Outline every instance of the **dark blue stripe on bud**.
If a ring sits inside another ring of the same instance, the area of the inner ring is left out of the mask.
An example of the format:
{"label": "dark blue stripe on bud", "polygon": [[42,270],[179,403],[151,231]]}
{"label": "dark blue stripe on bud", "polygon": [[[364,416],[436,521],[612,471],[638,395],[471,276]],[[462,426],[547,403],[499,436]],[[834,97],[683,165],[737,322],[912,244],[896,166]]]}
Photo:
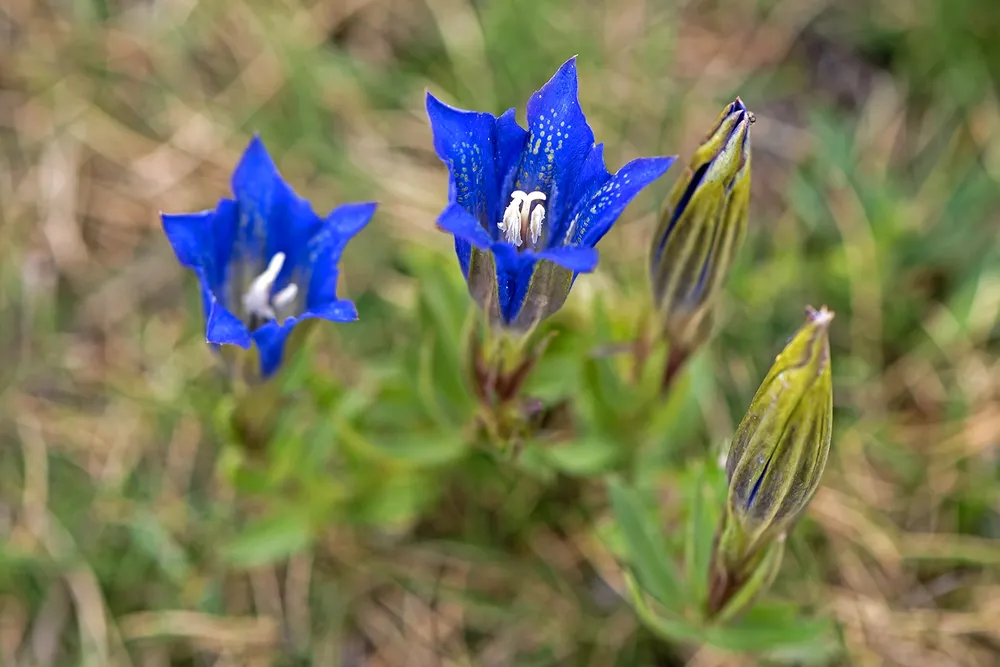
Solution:
{"label": "dark blue stripe on bud", "polygon": [[700,166],[693,175],[688,185],[677,206],[672,213],[669,225],[665,233],[661,239],[657,250],[656,261],[659,262],[660,258],[672,231],[695,191],[700,185],[711,164],[711,161]]}
{"label": "dark blue stripe on bud", "polygon": [[758,477],[751,492],[748,497],[745,506],[749,510],[755,499],[760,489],[764,478],[767,473],[773,459],[773,451],[765,463],[764,467]]}

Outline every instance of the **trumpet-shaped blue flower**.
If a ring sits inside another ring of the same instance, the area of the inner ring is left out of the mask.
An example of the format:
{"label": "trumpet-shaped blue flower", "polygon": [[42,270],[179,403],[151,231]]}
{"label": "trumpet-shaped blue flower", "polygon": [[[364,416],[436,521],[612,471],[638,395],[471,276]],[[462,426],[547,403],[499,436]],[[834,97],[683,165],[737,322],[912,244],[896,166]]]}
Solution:
{"label": "trumpet-shaped blue flower", "polygon": [[337,298],[338,263],[346,243],[372,218],[376,203],[343,204],[321,219],[306,200],[296,194],[282,178],[259,137],[253,137],[230,180],[235,199],[222,198],[215,209],[190,214],[161,214],[164,230],[181,265],[195,270],[201,288],[207,342],[214,345],[234,345],[248,350],[252,342],[259,350],[261,376],[273,375],[281,363],[286,340],[297,323],[313,317],[341,323],[358,319],[353,302]]}
{"label": "trumpet-shaped blue flower", "polygon": [[603,144],[597,144],[579,103],[575,57],[564,65],[527,103],[528,130],[517,125],[514,108],[499,116],[454,108],[427,94],[427,111],[433,129],[435,150],[450,172],[449,203],[438,219],[439,227],[454,235],[456,253],[473,297],[503,326],[518,330],[527,329],[562,306],[577,275],[594,270],[598,258],[594,246],[605,235],[630,202],[648,184],[662,175],[671,165],[675,157],[638,158],[611,176],[604,165]]}

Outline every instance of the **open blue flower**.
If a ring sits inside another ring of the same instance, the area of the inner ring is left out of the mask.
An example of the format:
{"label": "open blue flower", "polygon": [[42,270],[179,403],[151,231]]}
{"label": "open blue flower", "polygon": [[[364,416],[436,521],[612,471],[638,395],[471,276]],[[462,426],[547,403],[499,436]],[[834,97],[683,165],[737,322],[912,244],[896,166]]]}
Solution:
{"label": "open blue flower", "polygon": [[252,341],[259,350],[261,376],[268,377],[280,367],[286,339],[298,322],[315,317],[341,323],[358,319],[353,302],[337,298],[338,263],[346,243],[373,217],[376,203],[343,204],[321,219],[306,200],[296,194],[282,178],[259,137],[254,137],[245,151],[230,181],[236,199],[221,199],[215,209],[189,214],[161,214],[164,230],[181,264],[195,271],[201,287],[207,342],[214,345],[235,345],[248,350]]}
{"label": "open blue flower", "polygon": [[673,164],[674,157],[636,158],[612,176],[605,167],[602,144],[597,144],[579,103],[575,57],[566,62],[545,85],[528,100],[527,108],[528,130],[517,125],[514,108],[499,116],[453,108],[428,93],[426,107],[433,131],[435,150],[450,172],[449,203],[438,219],[439,226],[454,235],[456,252],[473,297],[504,327],[525,330],[562,307],[577,274],[593,271],[598,261],[595,247],[631,201],[647,185],[662,175]]}

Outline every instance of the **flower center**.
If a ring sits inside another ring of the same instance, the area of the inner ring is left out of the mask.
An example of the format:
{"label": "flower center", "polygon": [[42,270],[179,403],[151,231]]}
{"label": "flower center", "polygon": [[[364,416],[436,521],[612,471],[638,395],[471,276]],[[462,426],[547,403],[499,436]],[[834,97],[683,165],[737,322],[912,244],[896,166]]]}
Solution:
{"label": "flower center", "polygon": [[298,294],[297,284],[290,283],[284,288],[272,296],[273,286],[283,267],[286,257],[284,253],[278,252],[272,257],[264,271],[252,281],[242,299],[244,310],[248,315],[251,322],[264,322],[277,319],[276,310],[283,309],[292,303]]}
{"label": "flower center", "polygon": [[[540,203],[546,199],[545,193],[539,192],[526,193],[520,190],[515,190],[511,196],[511,201],[504,212],[502,221],[496,224],[503,233],[506,241],[520,248],[523,244],[522,237],[529,236],[531,245],[535,246],[540,239],[542,226],[545,215],[545,207]],[[539,203],[532,208],[535,202]]]}

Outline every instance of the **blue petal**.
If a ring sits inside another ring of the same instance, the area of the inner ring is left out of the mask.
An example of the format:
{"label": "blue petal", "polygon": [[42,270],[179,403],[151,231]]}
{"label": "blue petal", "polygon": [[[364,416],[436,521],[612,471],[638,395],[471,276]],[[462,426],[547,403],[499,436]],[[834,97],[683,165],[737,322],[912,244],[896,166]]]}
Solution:
{"label": "blue petal", "polygon": [[508,324],[516,318],[527,292],[536,261],[536,257],[529,253],[519,253],[514,246],[503,243],[494,243],[492,247],[496,267],[498,310],[503,321]]}
{"label": "blue petal", "polygon": [[164,231],[180,263],[184,266],[190,268],[202,267],[211,261],[214,249],[214,241],[212,237],[212,224],[216,215],[215,209],[195,213],[174,215],[161,213],[161,219]]}
{"label": "blue petal", "polygon": [[465,208],[458,204],[449,204],[438,218],[438,225],[446,231],[476,247],[482,249],[490,247],[492,240],[487,232],[478,221]]}
{"label": "blue petal", "polygon": [[324,221],[317,216],[310,203],[288,188],[281,205],[273,207],[270,216],[264,221],[266,242],[261,260],[261,268],[277,253],[284,253],[286,260],[274,284],[275,291],[283,289],[289,282],[307,280],[311,274],[311,266],[314,253],[310,241],[321,234],[324,228]]}
{"label": "blue petal", "polygon": [[372,218],[378,205],[373,201],[353,204],[345,204],[334,209],[320,223],[318,228],[311,237],[300,244],[308,249],[307,265],[314,265],[322,252],[331,251],[324,256],[324,261],[335,264],[340,261],[340,256],[348,242],[364,228]]}
{"label": "blue petal", "polygon": [[237,260],[263,262],[276,251],[274,246],[287,244],[279,242],[269,230],[284,228],[283,220],[288,214],[289,205],[294,209],[291,213],[293,218],[300,217],[304,211],[301,202],[282,179],[275,165],[259,136],[255,135],[246,149],[232,176],[232,187],[239,209],[239,228],[237,238]]}
{"label": "blue petal", "polygon": [[297,317],[289,317],[280,325],[275,321],[269,321],[252,333],[252,338],[258,349],[262,376],[266,378],[278,370],[282,362],[285,345],[289,336],[297,324],[308,319],[323,319],[335,322],[349,322],[358,320],[356,306],[349,300],[337,300],[326,304],[315,310],[308,310]]}
{"label": "blue petal", "polygon": [[593,247],[572,247],[568,246],[550,249],[535,254],[539,260],[548,260],[575,273],[588,273],[593,271],[598,263],[598,253]]}
{"label": "blue petal", "polygon": [[[529,133],[516,122],[516,109],[509,109],[497,119],[496,126],[497,137],[495,159],[495,167],[497,174],[498,199],[497,206],[491,213],[489,221],[499,222],[502,218],[503,210],[509,202],[501,198],[509,195],[515,189],[515,182],[520,168],[521,158]],[[499,234],[493,236],[498,239]]]}
{"label": "blue petal", "polygon": [[594,135],[579,104],[576,62],[575,56],[564,64],[551,79],[528,100],[527,115],[530,134],[523,156],[518,177],[518,188],[529,192],[537,190],[550,195],[546,203],[547,217],[557,225],[571,206],[573,190],[584,162],[594,145]]}
{"label": "blue petal", "polygon": [[576,202],[589,199],[593,193],[610,179],[611,175],[607,170],[604,157],[604,143],[594,145],[581,167],[576,185],[572,192],[572,201]]}
{"label": "blue petal", "polygon": [[472,245],[461,238],[456,236],[454,239],[455,251],[464,277],[468,278],[471,260]]}
{"label": "blue petal", "polygon": [[568,245],[579,245],[593,247],[607,232],[631,201],[642,189],[665,173],[674,161],[675,157],[638,158],[626,165],[613,176],[590,197],[589,201],[585,200],[578,203],[567,241]]}
{"label": "blue petal", "polygon": [[428,93],[426,97],[426,107],[433,133],[435,150],[440,159],[448,165],[450,174],[451,200],[459,204],[484,226],[488,225],[498,205],[499,195],[497,177],[494,164],[495,152],[494,142],[497,119],[492,114],[467,111],[449,106]]}
{"label": "blue petal", "polygon": [[[518,320],[533,288],[532,281],[539,262],[547,260],[575,273],[592,271],[597,266],[597,252],[591,248],[561,248],[540,253],[518,252],[513,246],[497,243],[492,247],[496,264],[498,305],[501,318],[506,325],[518,326]],[[544,300],[532,300],[532,312],[527,315],[531,320],[551,314],[564,301],[569,288],[559,294],[546,292],[550,287],[542,287],[543,294],[536,285],[534,299],[543,295]]]}
{"label": "blue petal", "polygon": [[326,217],[324,225],[332,228],[344,244],[368,224],[376,211],[378,202],[363,202],[342,205],[336,208]]}
{"label": "blue petal", "polygon": [[[281,179],[276,166],[259,135],[255,134],[245,149],[237,165],[231,178],[231,187],[237,199],[241,204],[251,201],[266,203],[272,191],[274,182]],[[260,208],[265,211],[269,209],[269,205],[265,205]]]}
{"label": "blue petal", "polygon": [[161,214],[164,231],[179,261],[182,265],[196,270],[203,291],[204,313],[207,319],[213,303],[217,300],[226,308],[226,276],[233,245],[236,219],[234,201],[223,199],[216,210],[182,215]]}
{"label": "blue petal", "polygon": [[307,261],[308,289],[306,296],[306,309],[312,311],[318,311],[337,301],[338,264],[343,250],[348,241],[370,221],[378,205],[370,202],[343,205],[333,210],[323,222],[321,230],[309,240]]}
{"label": "blue petal", "polygon": [[239,346],[244,349],[249,349],[251,342],[251,335],[249,330],[243,322],[221,304],[212,292],[202,283],[202,295],[207,313],[206,330],[206,342],[214,344],[227,344]]}
{"label": "blue petal", "polygon": [[234,248],[237,236],[239,220],[237,203],[231,199],[223,199],[218,202],[212,230],[214,248],[213,255],[214,265],[209,273],[212,288],[221,299],[227,293],[226,284],[228,280],[228,268],[234,253]]}
{"label": "blue petal", "polygon": [[275,321],[268,322],[252,333],[253,340],[258,350],[261,371],[261,375],[266,379],[279,369],[282,361],[285,344],[294,327],[298,322],[298,318],[288,318],[281,326]]}
{"label": "blue petal", "polygon": [[571,202],[576,206],[557,219],[553,217],[550,221],[545,240],[546,245],[551,248],[561,246],[569,241],[566,237],[568,229],[573,219],[574,210],[590,200],[592,195],[611,178],[606,168],[604,158],[604,144],[597,144],[591,150],[580,169],[577,182],[572,185],[571,194],[567,202]]}
{"label": "blue petal", "polygon": [[323,305],[315,309],[311,309],[302,314],[301,319],[317,318],[340,323],[352,322],[358,320],[358,312],[356,306],[352,301],[344,299],[339,299]]}
{"label": "blue petal", "polygon": [[305,310],[316,310],[321,308],[337,299],[337,284],[339,273],[338,263],[332,247],[327,247],[318,251],[313,258],[305,300]]}

